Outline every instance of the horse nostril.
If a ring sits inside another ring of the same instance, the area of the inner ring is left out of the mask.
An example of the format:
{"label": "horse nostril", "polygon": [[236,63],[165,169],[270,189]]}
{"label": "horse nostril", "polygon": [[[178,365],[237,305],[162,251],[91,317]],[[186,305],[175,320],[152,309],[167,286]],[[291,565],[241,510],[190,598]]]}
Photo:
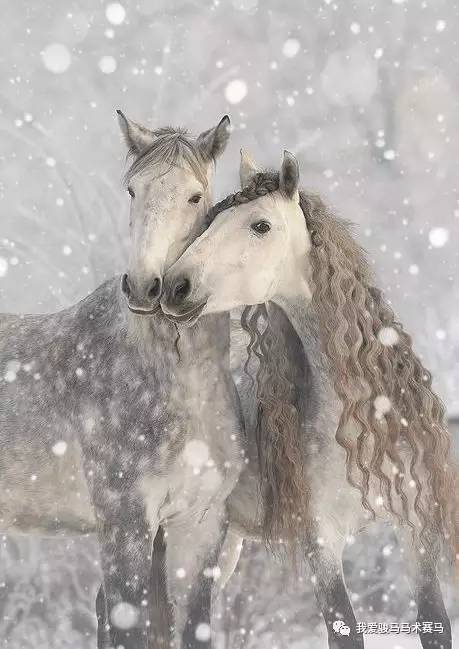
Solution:
{"label": "horse nostril", "polygon": [[176,283],[173,289],[173,297],[176,303],[180,303],[184,301],[191,291],[191,284],[188,278],[180,278]]}
{"label": "horse nostril", "polygon": [[129,285],[128,276],[129,275],[125,274],[122,277],[121,285],[121,289],[123,293],[126,297],[129,297],[131,293],[131,290]]}
{"label": "horse nostril", "polygon": [[154,299],[158,297],[160,295],[161,291],[161,280],[159,277],[155,278],[148,292],[148,296],[150,299]]}

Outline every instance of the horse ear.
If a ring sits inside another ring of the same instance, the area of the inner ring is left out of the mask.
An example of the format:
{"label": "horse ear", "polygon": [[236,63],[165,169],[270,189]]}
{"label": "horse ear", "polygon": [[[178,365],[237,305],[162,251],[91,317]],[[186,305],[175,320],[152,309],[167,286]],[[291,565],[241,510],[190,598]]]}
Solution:
{"label": "horse ear", "polygon": [[230,119],[228,115],[225,115],[220,121],[217,126],[207,130],[200,134],[197,139],[197,143],[203,153],[204,157],[210,160],[214,160],[222,154],[226,147],[230,134]]}
{"label": "horse ear", "polygon": [[119,125],[130,154],[137,156],[139,155],[152,145],[155,137],[152,131],[127,118],[121,110],[117,110]]}
{"label": "horse ear", "polygon": [[241,148],[240,153],[241,154],[239,175],[240,177],[241,188],[247,187],[253,179],[256,174],[260,171],[248,152],[245,149]]}
{"label": "horse ear", "polygon": [[289,199],[293,199],[298,191],[299,183],[299,167],[298,162],[294,155],[285,150],[281,167],[279,181],[279,188],[282,194]]}

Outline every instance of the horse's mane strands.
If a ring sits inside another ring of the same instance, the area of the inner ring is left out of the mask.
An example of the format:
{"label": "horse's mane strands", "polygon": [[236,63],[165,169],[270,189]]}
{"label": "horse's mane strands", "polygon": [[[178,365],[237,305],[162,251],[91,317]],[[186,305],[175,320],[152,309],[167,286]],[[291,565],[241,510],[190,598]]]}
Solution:
{"label": "horse's mane strands", "polygon": [[[429,552],[433,537],[440,535],[456,553],[459,548],[458,472],[450,455],[451,438],[444,424],[445,411],[441,401],[431,388],[431,376],[414,353],[410,336],[405,332],[379,290],[375,288],[365,253],[352,237],[349,224],[333,215],[317,196],[300,192],[300,203],[313,244],[310,254],[313,286],[312,305],[319,321],[323,349],[330,361],[335,389],[343,407],[335,439],[346,450],[346,472],[348,481],[360,491],[363,507],[374,515],[369,499],[370,482],[373,477],[379,481],[385,507],[398,521],[410,525],[415,538]],[[282,344],[275,346],[275,336],[269,335],[269,324],[258,327],[265,308],[260,304],[242,324],[250,335],[249,352],[256,353],[260,364],[257,375],[259,410],[257,437],[263,491],[267,494],[264,527],[266,538],[272,540],[281,537],[294,542],[301,534],[299,520],[308,525],[306,487],[303,467],[298,467],[296,462],[301,453],[301,427],[296,404],[289,401],[292,396],[288,378],[289,370]],[[218,203],[209,211],[208,222],[230,207],[254,200],[279,188],[278,173],[262,172],[255,176],[249,186]],[[388,396],[392,409],[380,420],[375,418],[374,399],[380,395]],[[384,346],[377,337],[382,327],[390,327],[398,333],[398,343],[393,346]],[[412,480],[416,490],[414,505],[417,521],[411,520],[405,484]],[[350,422],[356,422],[360,430],[356,440],[348,435]],[[393,472],[390,476],[384,473],[383,461],[390,459]],[[428,476],[427,490],[419,476],[421,465]],[[410,458],[408,467],[400,451],[404,447],[408,449]]]}
{"label": "horse's mane strands", "polygon": [[152,132],[154,139],[151,145],[136,158],[124,176],[123,181],[125,187],[135,175],[155,166],[166,165],[166,171],[173,166],[189,166],[199,181],[206,187],[207,183],[206,166],[207,162],[195,139],[191,137],[185,129],[170,127],[163,127]]}

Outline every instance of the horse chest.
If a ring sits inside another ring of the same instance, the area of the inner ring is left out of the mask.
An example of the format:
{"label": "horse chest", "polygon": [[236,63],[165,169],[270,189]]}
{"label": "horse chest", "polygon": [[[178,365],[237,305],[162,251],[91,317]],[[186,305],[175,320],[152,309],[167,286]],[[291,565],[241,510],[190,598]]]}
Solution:
{"label": "horse chest", "polygon": [[161,473],[152,474],[142,477],[140,486],[145,500],[148,518],[153,524],[162,523],[176,524],[192,520],[198,521],[204,518],[209,508],[213,506],[221,506],[236,484],[242,465],[239,437],[233,426],[223,426],[217,431],[214,426],[203,426],[199,429],[192,418],[184,433],[186,438],[180,445],[180,450],[173,451],[170,443],[164,443],[159,450],[162,468]]}

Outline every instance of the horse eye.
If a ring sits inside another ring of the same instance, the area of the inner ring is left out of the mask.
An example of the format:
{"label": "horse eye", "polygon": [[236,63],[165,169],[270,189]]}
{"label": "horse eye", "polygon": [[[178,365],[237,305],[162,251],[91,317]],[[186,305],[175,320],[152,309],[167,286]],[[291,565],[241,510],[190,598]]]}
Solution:
{"label": "horse eye", "polygon": [[128,192],[131,197],[131,198],[135,198],[135,194],[134,190],[130,187],[129,186],[127,190]]}
{"label": "horse eye", "polygon": [[258,234],[265,234],[270,231],[271,227],[270,223],[266,221],[262,220],[263,221],[256,222],[251,225],[251,229]]}
{"label": "horse eye", "polygon": [[195,194],[190,198],[188,202],[194,204],[198,204],[200,201],[202,197],[202,195],[200,194]]}

